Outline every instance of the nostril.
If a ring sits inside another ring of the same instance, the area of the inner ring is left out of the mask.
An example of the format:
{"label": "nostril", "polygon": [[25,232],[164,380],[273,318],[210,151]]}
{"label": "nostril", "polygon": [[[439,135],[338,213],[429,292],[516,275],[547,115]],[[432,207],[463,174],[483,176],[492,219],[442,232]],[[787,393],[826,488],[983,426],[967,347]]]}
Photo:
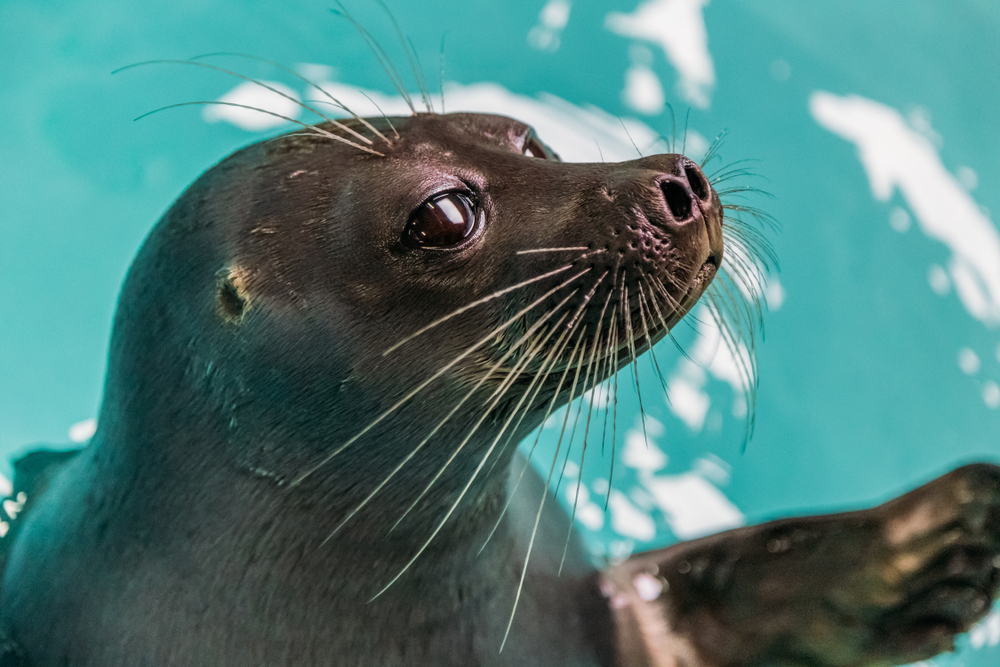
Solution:
{"label": "nostril", "polygon": [[703,173],[691,163],[685,164],[684,171],[692,191],[700,200],[707,201],[710,193],[710,188]]}
{"label": "nostril", "polygon": [[688,219],[691,214],[691,202],[689,190],[677,181],[671,180],[666,180],[661,183],[661,187],[668,207],[675,221],[682,222]]}

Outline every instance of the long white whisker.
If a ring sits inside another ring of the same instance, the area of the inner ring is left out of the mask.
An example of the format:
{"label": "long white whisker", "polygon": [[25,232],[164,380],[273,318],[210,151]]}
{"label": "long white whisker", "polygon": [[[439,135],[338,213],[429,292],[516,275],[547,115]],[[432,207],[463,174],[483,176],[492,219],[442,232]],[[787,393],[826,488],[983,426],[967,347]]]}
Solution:
{"label": "long white whisker", "polygon": [[[487,408],[481,411],[481,416],[451,455],[427,484],[423,490],[397,520],[390,530],[394,530],[401,522],[416,506],[456,458],[488,416],[517,376],[510,373],[501,385],[503,391],[498,390],[486,400],[493,401]],[[524,341],[529,340],[548,318],[564,306],[566,302],[574,296],[578,290],[574,290],[541,319],[522,335],[516,345],[520,346]],[[516,350],[513,345],[499,362],[501,363]],[[557,327],[565,319],[566,313],[558,320]]]}
{"label": "long white whisker", "polygon": [[[486,296],[471,302],[441,317],[404,338],[383,352],[383,356],[386,356],[407,343],[433,328],[447,321],[456,316],[511,292],[544,279],[557,275],[571,268],[574,264],[567,264],[557,269],[494,292]],[[574,278],[583,274],[578,274]]]}
{"label": "long white whisker", "polygon": [[[639,283],[639,296],[640,318],[643,329],[643,332],[649,346],[648,352],[651,363],[664,390],[667,390],[667,385],[655,354],[654,347],[652,342],[645,312],[649,307],[648,302],[652,297],[648,300],[642,287]],[[670,330],[667,330],[668,335]]]}
{"label": "long white whisker", "polygon": [[631,359],[631,365],[633,370],[634,376],[635,387],[640,409],[641,425],[645,443],[648,443],[648,438],[646,430],[646,415],[642,398],[638,373],[638,362],[630,307],[629,302],[627,285],[624,288],[623,315],[625,319],[627,345]]}
{"label": "long white whisker", "polygon": [[157,113],[171,109],[187,106],[206,105],[226,106],[251,110],[278,118],[298,125],[306,129],[310,134],[337,141],[353,147],[361,151],[384,158],[384,154],[312,125],[307,124],[292,118],[254,106],[216,100],[200,100],[178,103],[164,106],[138,116],[133,120],[137,121]]}
{"label": "long white whisker", "polygon": [[[522,591],[526,573],[542,513],[549,494],[549,490],[553,473],[559,458],[559,453],[569,413],[567,408],[567,414],[563,421],[562,427],[553,460],[545,485],[524,561],[514,603],[500,649],[502,653],[509,635]],[[579,377],[580,367],[579,363],[574,364],[577,352],[584,337],[585,327],[580,332],[573,350],[570,355],[567,365],[553,398],[553,402],[558,399],[562,384],[570,367],[576,365],[576,370],[574,384]],[[571,386],[571,396],[575,387]]]}
{"label": "long white whisker", "polygon": [[319,462],[303,473],[291,483],[290,487],[297,486],[305,479],[355,442],[394,411],[414,397],[427,386],[481,346],[494,339],[496,335],[507,329],[517,321],[525,314],[556,292],[574,281],[591,270],[587,268],[547,292],[510,318],[507,322],[493,330],[474,343],[393,405],[382,413],[358,433],[326,456]]}
{"label": "long white whisker", "polygon": [[[573,295],[575,290],[559,304],[547,313],[516,341],[507,351],[478,381],[451,410],[410,452],[355,508],[350,511],[323,542],[323,545],[330,539],[388,483],[426,444],[451,418],[461,407],[504,363],[531,335]],[[515,365],[514,373],[509,374],[486,400],[490,401],[496,397],[498,401],[520,373],[520,369],[531,359],[527,357]],[[429,484],[403,516],[408,513],[430,487]],[[396,525],[402,520],[401,516]]]}
{"label": "long white whisker", "polygon": [[[501,451],[510,444],[512,435],[516,432],[551,372],[556,362],[569,342],[570,330],[563,328],[552,349],[543,363],[542,367],[535,376],[522,398],[522,402],[530,393],[530,399],[525,405],[525,409],[521,410],[521,401],[515,408],[504,427],[506,428],[515,415],[520,415]],[[479,550],[480,554],[490,541],[501,523],[518,489],[536,448],[549,413],[547,412],[544,418],[536,429],[537,433],[517,480],[509,491],[507,500],[488,536]],[[547,334],[547,338],[556,331],[555,327]]]}
{"label": "long white whisker", "polygon": [[[563,551],[557,575],[561,574],[566,558],[576,516],[582,480],[583,469],[587,448],[590,426],[593,410],[597,383],[595,382],[590,394],[577,479],[573,505]],[[602,360],[598,358],[598,350],[603,329],[605,312],[613,290],[609,292],[597,321],[597,325],[588,363],[588,376],[593,365],[594,379],[599,378],[599,369]]]}
{"label": "long white whisker", "polygon": [[[429,545],[440,531],[464,497],[482,469],[496,444],[495,440],[471,476],[446,513],[439,521],[431,534],[414,555],[389,583],[373,596],[372,600],[376,599],[406,572]],[[553,403],[557,398],[561,387],[572,362],[572,355],[569,364],[567,364],[553,398]]]}
{"label": "long white whisker", "polygon": [[316,115],[340,129],[350,134],[366,144],[371,145],[372,141],[345,125],[334,119],[329,117],[299,100],[299,99],[261,81],[228,69],[192,60],[181,60],[161,59],[132,64],[115,70],[112,74],[132,68],[142,66],[156,64],[172,64],[189,65],[223,73],[256,85],[281,97]]}
{"label": "long white whisker", "polygon": [[588,246],[575,246],[573,247],[541,248],[517,251],[515,254],[520,255],[536,253],[569,251],[588,250]]}
{"label": "long white whisker", "polygon": [[[370,131],[391,146],[391,141],[365,118],[359,116],[343,103],[313,81],[297,72],[274,61],[250,54],[235,52],[211,52],[213,53],[202,54],[191,59],[193,61],[216,56],[227,56],[238,57],[266,63],[291,75],[315,89],[327,97],[334,105],[348,113]],[[370,144],[374,143],[345,125],[344,129]]]}

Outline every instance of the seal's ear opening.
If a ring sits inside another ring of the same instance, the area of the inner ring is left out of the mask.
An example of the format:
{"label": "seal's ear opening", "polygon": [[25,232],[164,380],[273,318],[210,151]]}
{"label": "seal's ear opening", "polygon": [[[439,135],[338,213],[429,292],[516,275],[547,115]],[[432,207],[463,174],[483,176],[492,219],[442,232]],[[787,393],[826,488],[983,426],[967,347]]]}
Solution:
{"label": "seal's ear opening", "polygon": [[217,274],[217,310],[223,319],[233,324],[239,324],[242,319],[249,304],[242,272],[238,268],[222,269]]}

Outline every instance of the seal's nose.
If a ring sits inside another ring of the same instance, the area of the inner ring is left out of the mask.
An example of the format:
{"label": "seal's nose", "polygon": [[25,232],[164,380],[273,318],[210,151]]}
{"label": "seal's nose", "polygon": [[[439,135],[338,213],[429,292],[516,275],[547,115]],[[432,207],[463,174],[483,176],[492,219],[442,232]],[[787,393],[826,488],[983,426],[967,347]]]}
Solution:
{"label": "seal's nose", "polygon": [[685,225],[691,222],[704,219],[704,208],[710,205],[711,189],[705,176],[697,166],[689,160],[683,159],[676,174],[665,174],[659,184],[669,215],[664,217],[667,224]]}

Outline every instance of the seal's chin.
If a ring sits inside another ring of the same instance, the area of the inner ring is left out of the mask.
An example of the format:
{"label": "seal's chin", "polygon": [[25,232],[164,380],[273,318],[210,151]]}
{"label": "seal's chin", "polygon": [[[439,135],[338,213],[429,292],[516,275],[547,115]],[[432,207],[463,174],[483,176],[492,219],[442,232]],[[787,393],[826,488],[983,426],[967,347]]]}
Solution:
{"label": "seal's chin", "polygon": [[[633,348],[637,357],[664,338],[673,328],[695,305],[718,273],[720,260],[718,256],[713,253],[706,259],[689,284],[687,290],[679,302],[679,306],[671,313],[665,316],[666,326],[655,318],[649,318],[655,321],[647,323],[649,329],[648,334],[640,328],[632,342],[624,341],[618,346],[617,355],[626,362],[631,361],[630,355]],[[641,317],[640,312],[636,311],[632,313],[634,321]]]}

